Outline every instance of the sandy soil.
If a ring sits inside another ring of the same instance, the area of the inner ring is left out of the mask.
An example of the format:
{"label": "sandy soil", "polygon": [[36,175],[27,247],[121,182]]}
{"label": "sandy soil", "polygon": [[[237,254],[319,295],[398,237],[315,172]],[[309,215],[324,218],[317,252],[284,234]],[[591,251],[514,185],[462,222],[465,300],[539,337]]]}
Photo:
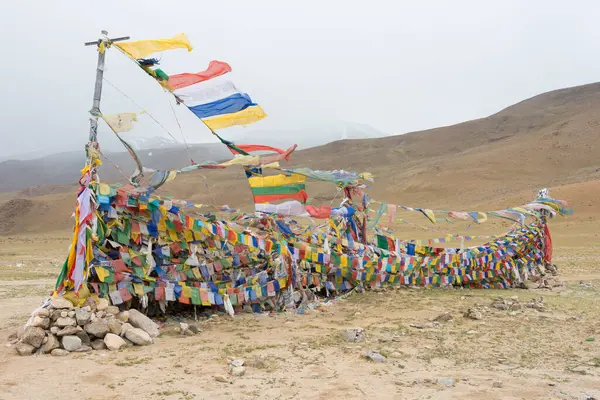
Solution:
{"label": "sandy soil", "polygon": [[[116,397],[164,399],[202,399],[225,398],[250,399],[310,398],[321,399],[483,399],[569,399],[600,398],[600,273],[598,266],[600,247],[558,247],[556,257],[565,286],[551,290],[521,290],[497,291],[400,289],[353,295],[305,314],[249,315],[202,317],[199,322],[202,332],[192,337],[180,337],[177,328],[180,318],[167,321],[155,346],[129,348],[120,352],[99,351],[69,355],[63,358],[48,356],[19,357],[8,345],[0,347],[0,399],[66,398],[111,399]],[[66,235],[57,235],[38,241],[4,237],[0,242],[0,340],[3,344],[49,291],[68,242]],[[542,312],[527,308],[512,313],[489,307],[496,296],[518,296],[521,303],[543,295],[547,310]],[[342,336],[344,328],[364,327],[367,339],[361,343],[349,343]],[[230,359],[244,359],[248,368],[241,378],[229,378],[228,363]],[[368,350],[377,350],[388,359],[380,364],[366,360],[363,356]],[[463,312],[474,305],[483,311],[483,320],[472,320],[464,317]],[[429,321],[444,312],[451,312],[453,320],[435,325]],[[217,382],[215,375],[224,375],[230,382]],[[410,325],[426,325],[421,329]]]}

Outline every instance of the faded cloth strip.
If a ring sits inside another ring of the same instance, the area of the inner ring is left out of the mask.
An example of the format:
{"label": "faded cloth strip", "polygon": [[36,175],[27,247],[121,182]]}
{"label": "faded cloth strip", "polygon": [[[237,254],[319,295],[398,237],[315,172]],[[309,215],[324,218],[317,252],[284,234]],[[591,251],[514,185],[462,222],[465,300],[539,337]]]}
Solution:
{"label": "faded cloth strip", "polygon": [[175,90],[184,88],[193,85],[197,83],[206,81],[225,74],[232,70],[230,65],[225,62],[213,60],[209,64],[208,68],[206,70],[196,73],[182,73],[169,76],[169,80],[168,83],[171,90]]}

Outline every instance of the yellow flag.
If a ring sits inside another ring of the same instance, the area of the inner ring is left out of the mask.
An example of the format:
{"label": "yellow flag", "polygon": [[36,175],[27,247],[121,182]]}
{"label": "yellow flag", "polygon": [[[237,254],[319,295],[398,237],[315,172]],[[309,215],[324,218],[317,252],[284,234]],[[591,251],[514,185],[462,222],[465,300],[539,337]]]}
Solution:
{"label": "yellow flag", "polygon": [[272,187],[293,184],[306,182],[306,177],[301,175],[295,174],[288,176],[281,174],[277,175],[264,177],[252,177],[248,179],[249,184],[251,188],[257,188]]}
{"label": "yellow flag", "polygon": [[233,113],[220,115],[202,120],[212,129],[216,130],[238,125],[247,125],[258,121],[266,117],[266,114],[260,106],[251,106],[241,111]]}
{"label": "yellow flag", "polygon": [[134,59],[141,59],[154,53],[169,50],[180,48],[187,48],[189,52],[192,50],[192,46],[186,35],[181,33],[169,39],[144,40],[129,42],[125,42],[115,43],[114,45],[118,47]]}

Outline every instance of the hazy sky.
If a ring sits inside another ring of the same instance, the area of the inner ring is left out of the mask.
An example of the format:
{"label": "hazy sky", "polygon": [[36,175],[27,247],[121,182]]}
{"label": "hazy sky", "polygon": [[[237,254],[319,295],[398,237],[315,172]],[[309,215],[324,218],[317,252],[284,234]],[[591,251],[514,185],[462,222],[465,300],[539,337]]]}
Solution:
{"label": "hazy sky", "polygon": [[[0,74],[4,86],[0,92],[1,156],[45,150],[58,151],[82,148],[88,136],[87,112],[91,106],[96,60],[95,47],[84,47],[82,42],[95,40],[103,28],[112,36],[130,35],[134,40],[168,37],[185,31],[195,47],[193,52],[178,50],[162,53],[161,67],[168,73],[203,71],[212,58],[232,64],[236,83],[267,111],[269,118],[244,129],[251,143],[252,130],[294,128],[320,122],[345,121],[367,124],[386,133],[396,134],[449,124],[489,115],[511,104],[541,92],[600,80],[600,24],[600,1],[499,0],[391,1],[308,0],[146,1],[105,0],[3,1],[0,13]],[[171,98],[136,66],[116,51],[108,52],[106,77],[156,117],[177,137],[181,137],[169,104]],[[105,113],[140,110],[111,87],[105,84],[102,109]],[[176,109],[189,141],[213,140],[199,122],[184,109]],[[136,131],[149,135],[164,134],[148,117],[142,117]],[[100,140],[110,142],[111,136],[103,125]],[[243,128],[221,131],[225,137]]]}

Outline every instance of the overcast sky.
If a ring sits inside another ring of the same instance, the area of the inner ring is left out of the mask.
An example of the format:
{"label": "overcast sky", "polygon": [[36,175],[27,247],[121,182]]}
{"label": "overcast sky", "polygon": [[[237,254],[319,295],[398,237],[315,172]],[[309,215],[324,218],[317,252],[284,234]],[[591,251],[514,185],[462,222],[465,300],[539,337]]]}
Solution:
{"label": "overcast sky", "polygon": [[[94,47],[84,47],[82,42],[95,40],[104,28],[111,37],[129,35],[135,40],[169,37],[184,31],[194,46],[194,52],[178,50],[162,53],[161,67],[169,74],[204,70],[212,58],[232,64],[235,82],[266,110],[269,118],[243,129],[251,141],[252,130],[293,128],[338,121],[367,124],[387,134],[399,134],[486,116],[514,103],[542,92],[599,80],[600,1],[499,0],[391,1],[310,0],[144,1],[105,0],[43,1],[14,0],[3,2],[0,14],[0,74],[3,84],[0,92],[1,156],[31,152],[81,149],[86,141],[95,73],[96,53]],[[182,137],[168,102],[172,99],[154,82],[116,50],[108,52],[106,78],[162,122],[178,138]],[[140,110],[113,88],[105,84],[102,106],[104,113]],[[188,141],[212,141],[211,137],[186,109],[176,109]],[[136,131],[151,136],[165,133],[147,117],[141,117]],[[111,142],[107,129],[102,125],[100,139]],[[225,136],[238,134],[241,128],[220,131]]]}

